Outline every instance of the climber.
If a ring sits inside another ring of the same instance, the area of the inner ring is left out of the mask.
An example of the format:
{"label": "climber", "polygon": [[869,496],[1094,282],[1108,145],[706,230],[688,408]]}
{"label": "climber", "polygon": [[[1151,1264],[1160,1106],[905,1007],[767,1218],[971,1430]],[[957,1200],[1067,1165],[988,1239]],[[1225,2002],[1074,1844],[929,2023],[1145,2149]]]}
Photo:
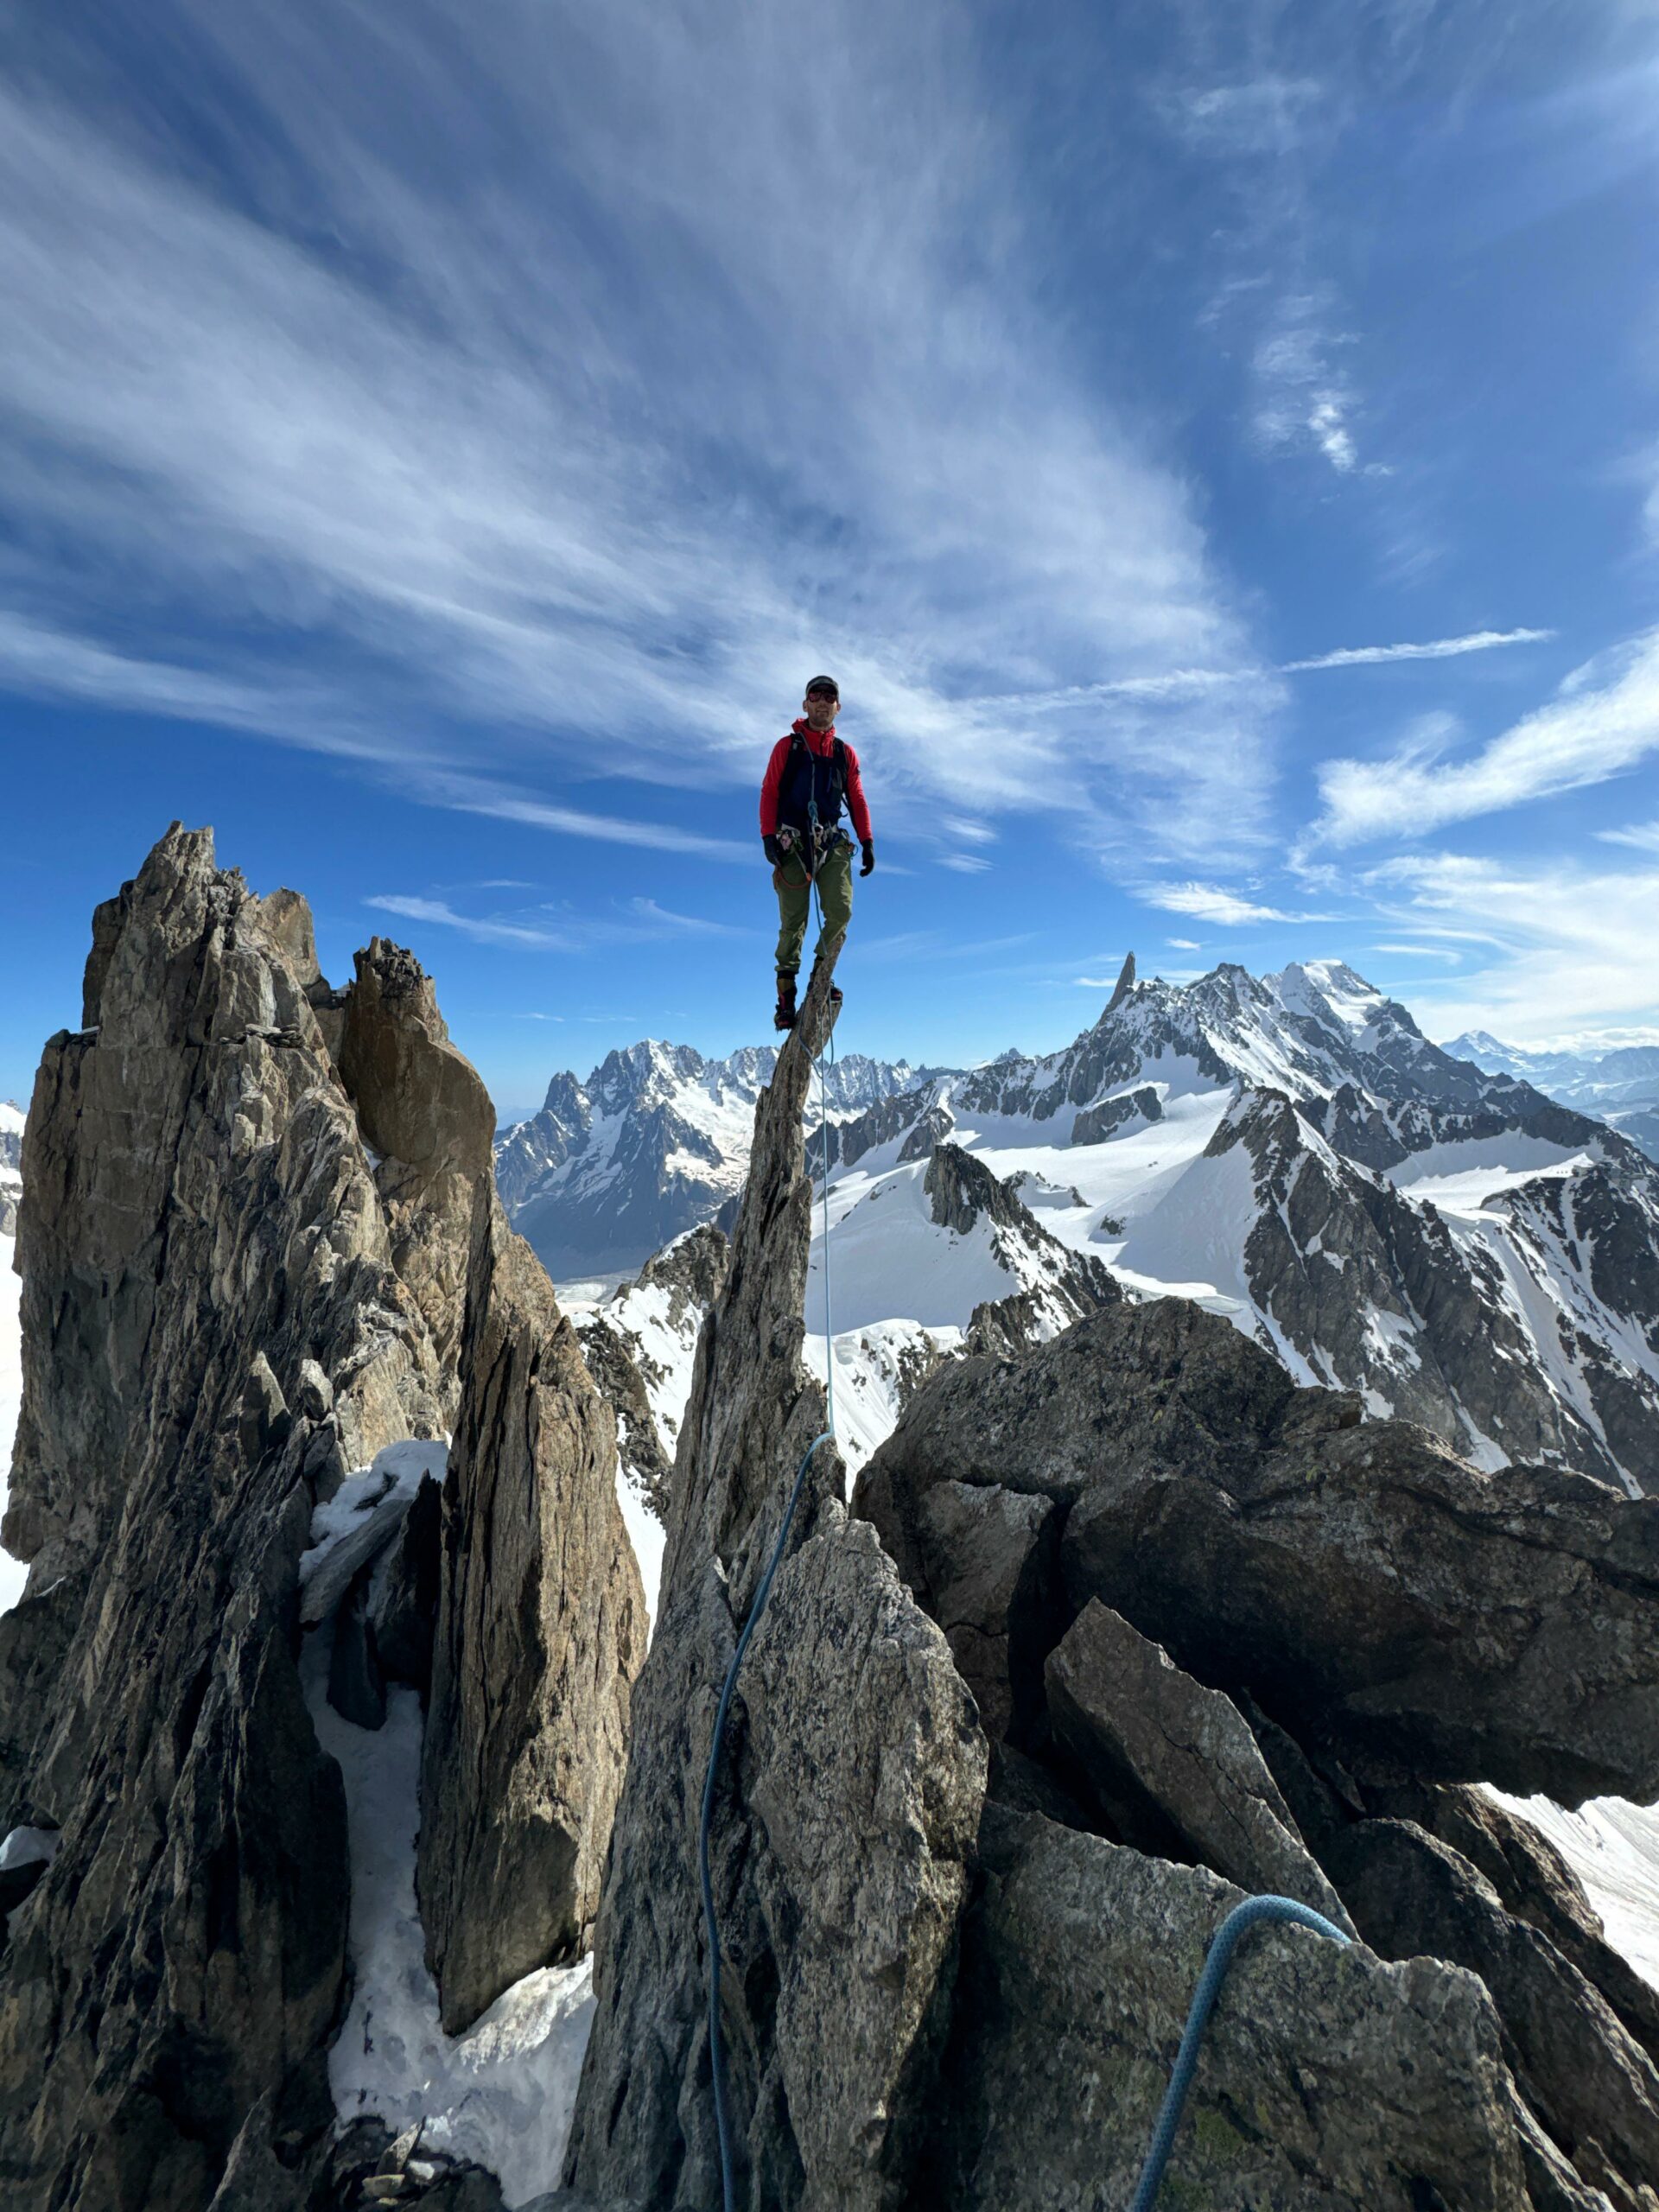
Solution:
{"label": "climber", "polygon": [[797,979],[814,883],[820,897],[821,928],[817,950],[849,925],[852,906],[851,841],[840,822],[844,804],[862,849],[859,875],[868,877],[875,866],[872,830],[856,754],[836,733],[840,694],[835,679],[820,674],[806,684],[802,715],[772,748],[761,788],[760,811],[763,849],[772,868],[781,921],[776,955],[777,982],[776,1027],[787,1031],[795,1022]]}

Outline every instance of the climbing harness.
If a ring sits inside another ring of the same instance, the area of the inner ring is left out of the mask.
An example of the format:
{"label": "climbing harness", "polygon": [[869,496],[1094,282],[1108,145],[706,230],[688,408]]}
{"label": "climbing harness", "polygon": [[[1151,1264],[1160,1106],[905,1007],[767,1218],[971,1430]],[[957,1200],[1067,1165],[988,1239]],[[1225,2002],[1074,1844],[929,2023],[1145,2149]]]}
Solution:
{"label": "climbing harness", "polygon": [[[708,2015],[710,2063],[721,2176],[723,2212],[736,2212],[735,2181],[726,2091],[723,2034],[720,2012],[721,1951],[709,1862],[709,1845],[716,1780],[729,1710],[742,1661],[768,1601],[772,1583],[783,1559],[809,1468],[820,1446],[834,1440],[835,1424],[832,1301],[830,1265],[829,1162],[827,1091],[822,1053],[813,1057],[819,1084],[826,1364],[826,1405],[829,1427],[810,1444],[800,1463],[786,1504],[779,1534],[728,1667],[716,1713],[702,1802],[699,1831],[699,1874],[709,1964]],[[816,871],[809,869],[823,932],[823,905],[817,891]],[[828,1046],[831,1065],[835,1058],[833,1026]],[[817,815],[812,807],[812,825],[816,839]]]}
{"label": "climbing harness", "polygon": [[[819,1084],[827,1427],[807,1447],[795,1475],[778,1535],[726,1674],[716,1713],[701,1807],[698,1842],[700,1886],[709,1961],[708,2019],[710,2064],[721,2169],[723,2212],[737,2212],[734,2164],[727,2098],[723,2031],[721,2017],[721,1961],[709,1857],[715,1793],[728,1719],[741,1663],[765,1610],[784,1556],[810,1466],[818,1450],[835,1438],[833,1302],[830,1263],[827,1084],[822,1052],[813,1057]],[[1238,1943],[1251,1929],[1265,1923],[1298,1924],[1344,1946],[1352,1939],[1332,1922],[1297,1900],[1272,1894],[1249,1897],[1228,1914],[1211,1942],[1129,2212],[1153,2212],[1194,2077],[1204,2037]],[[804,854],[823,932],[823,916],[816,870]],[[809,842],[816,858],[821,857],[816,804],[812,804]],[[836,1058],[833,1025],[826,1047],[832,1067]]]}
{"label": "climbing harness", "polygon": [[1274,1895],[1261,1895],[1247,1899],[1229,1914],[1213,1937],[1192,2000],[1179,2050],[1129,2212],[1152,2212],[1196,2069],[1202,2040],[1238,1942],[1252,1927],[1264,1923],[1299,1924],[1342,1945],[1352,1940],[1332,1922],[1297,1900]]}

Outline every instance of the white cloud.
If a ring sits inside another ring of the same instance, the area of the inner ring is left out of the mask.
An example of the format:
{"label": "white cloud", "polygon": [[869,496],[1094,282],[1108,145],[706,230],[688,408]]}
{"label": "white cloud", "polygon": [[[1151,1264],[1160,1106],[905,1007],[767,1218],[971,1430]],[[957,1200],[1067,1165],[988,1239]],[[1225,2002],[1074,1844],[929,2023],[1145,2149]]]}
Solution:
{"label": "white cloud", "polygon": [[1200,942],[1179,938],[1170,938],[1166,939],[1166,946],[1172,949],[1197,951],[1202,948]]}
{"label": "white cloud", "polygon": [[1255,423],[1257,437],[1269,451],[1317,450],[1339,474],[1351,474],[1361,459],[1351,426],[1357,403],[1351,379],[1336,358],[1354,343],[1351,335],[1330,327],[1331,300],[1324,292],[1288,293],[1278,302],[1273,320],[1256,344],[1252,362],[1257,392]]}
{"label": "white cloud", "polygon": [[752,933],[734,925],[679,913],[665,908],[649,897],[636,896],[628,902],[630,910],[655,932],[697,936],[741,937]]}
{"label": "white cloud", "polygon": [[1268,906],[1258,904],[1220,887],[1189,882],[1147,890],[1139,894],[1149,904],[1227,928],[1267,922],[1289,922],[1304,918]]}
{"label": "white cloud", "polygon": [[365,897],[364,905],[406,919],[449,927],[480,943],[540,949],[564,949],[566,941],[556,933],[515,924],[467,917],[456,912],[447,902],[415,896],[389,894]]}
{"label": "white cloud", "polygon": [[1382,838],[1416,836],[1443,825],[1606,779],[1632,767],[1659,746],[1659,630],[1575,671],[1550,704],[1528,715],[1465,761],[1443,759],[1453,729],[1444,718],[1382,761],[1337,759],[1321,764],[1317,775],[1325,810],[1313,830],[1313,840],[1343,847]]}
{"label": "white cloud", "polygon": [[715,839],[675,827],[629,818],[599,815],[554,803],[487,779],[442,769],[407,766],[396,779],[400,793],[425,804],[586,838],[695,855],[753,867],[757,847],[731,840]]}
{"label": "white cloud", "polygon": [[[982,709],[1010,704],[1031,711],[1109,699],[1185,702],[1229,687],[1266,688],[1275,677],[1365,665],[1450,658],[1496,649],[1548,640],[1557,634],[1552,630],[1520,628],[1503,632],[1483,631],[1446,639],[1336,649],[1326,653],[1273,664],[1222,669],[1188,668],[1167,671],[1157,676],[1122,678],[1048,691],[976,702]],[[1262,704],[1271,702],[1264,690]]]}
{"label": "white cloud", "polygon": [[1159,103],[1166,120],[1179,137],[1198,149],[1233,156],[1283,155],[1294,148],[1327,90],[1317,79],[1268,74],[1238,83],[1188,87]]}
{"label": "white cloud", "polygon": [[939,864],[943,867],[964,874],[977,874],[988,871],[992,863],[982,855],[956,853],[942,855]]}
{"label": "white cloud", "polygon": [[[569,772],[675,776],[690,741],[711,780],[745,783],[811,665],[837,670],[853,737],[878,760],[887,819],[925,821],[947,796],[979,817],[1041,810],[1173,860],[1265,835],[1268,701],[1241,701],[1223,747],[1204,719],[1165,725],[1150,747],[1140,717],[963,711],[961,699],[1238,660],[1248,645],[1181,477],[1083,380],[1019,242],[1026,168],[987,103],[952,11],[844,0],[781,14],[760,39],[745,15],[673,0],[619,0],[574,27],[560,12],[505,5],[457,19],[430,0],[399,10],[397,40],[340,0],[299,10],[160,0],[145,22],[156,94],[143,112],[99,102],[92,72],[0,96],[0,286],[10,309],[0,365],[0,461],[19,520],[0,591],[105,659],[67,671],[10,660],[10,681],[199,719],[499,784],[558,833],[601,836],[619,810],[567,808]],[[209,83],[255,122],[224,139],[225,189],[205,190],[200,148],[166,137],[170,97]],[[857,341],[803,345],[804,270],[814,310]],[[126,658],[108,616],[115,606],[148,658]],[[465,805],[464,784],[427,783],[430,803]],[[303,702],[280,673],[306,669]]]}
{"label": "white cloud", "polygon": [[1659,1018],[1659,978],[1652,956],[1659,938],[1659,868],[1600,870],[1572,863],[1514,862],[1441,853],[1393,860],[1369,874],[1365,880],[1385,909],[1415,936],[1445,937],[1481,948],[1480,963],[1462,975],[1422,983],[1413,1007],[1442,1035],[1482,1027],[1519,1043],[1539,1042],[1620,1021],[1651,1022]]}
{"label": "white cloud", "polygon": [[1554,630],[1522,628],[1510,631],[1483,631],[1438,640],[1339,649],[1315,657],[1279,664],[1281,674],[1397,662],[1446,658],[1513,645],[1547,641],[1555,636]]}
{"label": "white cloud", "polygon": [[1659,854],[1659,819],[1649,823],[1597,833],[1599,839],[1603,842],[1624,846],[1638,850]]}

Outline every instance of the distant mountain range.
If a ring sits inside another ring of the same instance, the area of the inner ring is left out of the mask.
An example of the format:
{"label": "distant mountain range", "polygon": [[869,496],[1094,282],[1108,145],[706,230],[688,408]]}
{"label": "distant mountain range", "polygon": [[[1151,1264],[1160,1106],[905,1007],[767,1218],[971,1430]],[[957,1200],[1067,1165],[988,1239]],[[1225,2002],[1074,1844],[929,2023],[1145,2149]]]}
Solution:
{"label": "distant mountain range", "polygon": [[1484,1032],[1466,1033],[1445,1046],[1447,1052],[1470,1059],[1488,1072],[1508,1074],[1528,1083],[1551,1097],[1609,1122],[1656,1160],[1659,1160],[1659,1046],[1647,1045],[1623,1047],[1600,1053],[1530,1051],[1504,1044]]}
{"label": "distant mountain range", "polygon": [[[713,1218],[743,1185],[755,1102],[777,1061],[773,1046],[747,1047],[721,1060],[708,1060],[690,1047],[647,1040],[609,1054],[583,1083],[569,1072],[552,1077],[542,1110],[504,1133],[496,1147],[497,1180],[508,1215],[557,1280],[632,1268],[689,1228]],[[850,1054],[824,1071],[830,1113],[850,1116],[925,1078],[927,1071]]]}
{"label": "distant mountain range", "polygon": [[[843,1058],[828,1099],[834,1351],[846,1450],[856,1464],[884,1438],[922,1374],[965,1349],[1001,1353],[1052,1333],[1086,1307],[1100,1266],[1132,1295],[1194,1297],[1274,1351],[1300,1379],[1353,1389],[1372,1412],[1418,1419],[1489,1469],[1518,1459],[1573,1465],[1630,1489],[1659,1488],[1659,1168],[1610,1120],[1560,1103],[1529,1077],[1433,1045],[1404,1008],[1339,963],[1310,961],[1261,978],[1230,963],[1185,986],[1137,980],[1132,958],[1099,1020],[1063,1051],[950,1071]],[[683,1048],[647,1043],[611,1056],[585,1084],[556,1077],[542,1114],[505,1135],[497,1157],[504,1200],[557,1277],[624,1269],[729,1205],[744,1179],[753,1101],[774,1060],[767,1048],[709,1063]],[[808,1291],[808,1328],[823,1329],[822,1234]],[[646,1392],[671,1454],[672,1386]],[[626,1292],[607,1313],[626,1335],[639,1296]]]}

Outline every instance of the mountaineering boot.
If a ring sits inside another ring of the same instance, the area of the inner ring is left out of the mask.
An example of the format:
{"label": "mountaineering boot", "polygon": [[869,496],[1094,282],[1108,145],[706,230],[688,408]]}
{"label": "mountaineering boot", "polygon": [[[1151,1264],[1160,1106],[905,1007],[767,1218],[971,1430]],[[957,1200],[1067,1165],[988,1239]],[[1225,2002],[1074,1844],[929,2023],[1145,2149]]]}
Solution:
{"label": "mountaineering boot", "polygon": [[774,1027],[780,1031],[792,1030],[797,1018],[796,988],[796,974],[779,971],[777,976],[777,1001],[774,1012]]}

